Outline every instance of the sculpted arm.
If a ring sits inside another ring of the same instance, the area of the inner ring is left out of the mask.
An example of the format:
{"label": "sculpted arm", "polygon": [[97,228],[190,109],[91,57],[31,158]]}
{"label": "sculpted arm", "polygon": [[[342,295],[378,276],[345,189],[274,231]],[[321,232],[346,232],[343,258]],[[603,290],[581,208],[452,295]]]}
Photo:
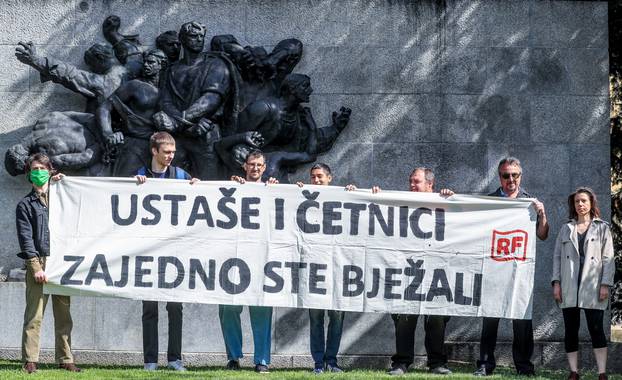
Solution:
{"label": "sculpted arm", "polygon": [[51,156],[50,159],[55,167],[61,168],[64,170],[75,170],[87,167],[94,163],[96,157],[95,152],[92,148],[87,148],[84,152],[76,153],[58,154],[60,155]]}
{"label": "sculpted arm", "polygon": [[16,57],[23,63],[27,64],[40,72],[41,82],[51,81],[55,83],[60,84],[73,91],[81,94],[86,97],[93,98],[97,96],[97,91],[102,85],[103,80],[100,75],[79,69],[74,66],[52,58],[39,56],[36,51],[32,42],[25,43],[20,41],[15,53]]}
{"label": "sculpted arm", "polygon": [[214,61],[209,67],[209,74],[202,79],[201,88],[201,96],[183,112],[184,119],[190,122],[196,122],[203,118],[210,118],[221,106],[229,89],[230,83],[230,75],[229,70],[223,61],[219,59]]}
{"label": "sculpted arm", "polygon": [[112,127],[111,113],[114,108],[114,104],[111,99],[113,96],[118,98],[121,102],[126,103],[131,99],[134,90],[134,86],[132,86],[132,82],[128,82],[117,89],[110,98],[106,99],[98,108],[96,112],[96,122],[100,129],[102,136],[107,143],[121,143],[123,139],[122,136],[118,136],[121,141],[115,141],[114,134]]}

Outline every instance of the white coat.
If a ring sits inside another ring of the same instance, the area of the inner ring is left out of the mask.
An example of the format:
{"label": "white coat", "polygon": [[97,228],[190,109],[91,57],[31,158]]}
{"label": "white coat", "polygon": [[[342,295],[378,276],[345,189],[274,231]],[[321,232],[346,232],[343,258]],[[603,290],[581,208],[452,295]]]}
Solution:
{"label": "white coat", "polygon": [[[578,239],[576,221],[572,220],[562,226],[557,237],[553,258],[553,272],[552,281],[560,281],[562,293],[562,301],[559,306],[563,308],[576,307],[588,309],[606,309],[609,299],[599,301],[600,285],[612,286],[614,281],[615,265],[611,232],[608,224],[600,219],[594,218],[587,232],[584,243],[584,265],[581,273],[579,273],[580,259],[578,248]],[[581,278],[579,289],[576,289]]]}

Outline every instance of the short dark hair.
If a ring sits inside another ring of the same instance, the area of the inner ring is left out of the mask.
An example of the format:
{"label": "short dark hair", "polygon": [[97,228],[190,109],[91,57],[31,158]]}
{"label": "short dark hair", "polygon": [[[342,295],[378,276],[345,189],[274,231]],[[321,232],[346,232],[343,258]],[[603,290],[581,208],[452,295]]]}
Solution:
{"label": "short dark hair", "polygon": [[56,174],[56,170],[54,168],[50,159],[46,154],[42,153],[37,153],[28,157],[25,163],[25,173],[28,181],[31,182],[29,176],[31,169],[32,165],[36,162],[41,164],[45,166],[49,172],[50,176]]}
{"label": "short dark hair", "polygon": [[569,218],[577,220],[578,215],[575,208],[574,201],[575,196],[580,193],[587,194],[590,200],[591,205],[590,212],[590,216],[593,218],[599,218],[601,214],[596,196],[594,192],[591,188],[587,187],[579,187],[572,193],[568,197],[568,204]]}
{"label": "short dark hair", "polygon": [[500,174],[500,170],[502,166],[507,165],[513,165],[518,166],[521,170],[522,173],[522,168],[521,163],[519,159],[515,157],[510,156],[502,159],[500,161],[498,165],[498,171]]}
{"label": "short dark hair", "polygon": [[94,67],[103,61],[114,57],[114,52],[112,46],[107,44],[99,43],[95,43],[87,49],[84,53],[84,60],[86,64],[90,67]]}
{"label": "short dark hair", "polygon": [[258,158],[260,157],[264,159],[264,161],[266,160],[265,157],[264,153],[261,151],[256,149],[251,151],[250,151],[247,155],[245,159],[245,163],[247,163],[249,159],[254,158]]}
{"label": "short dark hair", "polygon": [[287,75],[283,80],[280,86],[279,90],[279,94],[282,95],[286,93],[292,93],[293,89],[299,86],[305,82],[310,82],[310,77],[304,74],[294,73]]}
{"label": "short dark hair", "polygon": [[426,182],[430,183],[434,183],[435,179],[435,176],[432,170],[432,169],[425,167],[417,167],[412,170],[412,171],[409,176],[409,178],[413,176],[417,171],[423,171],[424,173],[424,177]]}
{"label": "short dark hair", "polygon": [[160,146],[164,144],[171,144],[175,145],[175,140],[172,135],[167,132],[161,131],[162,132],[157,132],[153,134],[150,138],[150,148],[154,148],[159,151]]}
{"label": "short dark hair", "polygon": [[207,31],[206,27],[202,24],[198,22],[194,21],[190,21],[192,22],[187,22],[183,24],[182,25],[179,32],[179,38],[180,40],[186,36],[190,31],[195,31],[204,36],[206,36],[205,35]]}
{"label": "short dark hair", "polygon": [[143,59],[145,59],[150,56],[152,56],[159,60],[159,62],[162,67],[166,66],[168,59],[165,53],[161,50],[157,48],[152,48],[154,49],[150,49],[143,52]]}
{"label": "short dark hair", "polygon": [[158,49],[163,50],[162,47],[165,46],[164,44],[170,41],[178,41],[178,33],[173,30],[169,30],[164,32],[157,36],[156,41],[155,39],[156,46]]}
{"label": "short dark hair", "polygon": [[327,164],[323,163],[317,163],[313,165],[310,170],[310,174],[313,170],[318,170],[318,169],[322,170],[328,175],[332,175],[331,169],[330,168]]}

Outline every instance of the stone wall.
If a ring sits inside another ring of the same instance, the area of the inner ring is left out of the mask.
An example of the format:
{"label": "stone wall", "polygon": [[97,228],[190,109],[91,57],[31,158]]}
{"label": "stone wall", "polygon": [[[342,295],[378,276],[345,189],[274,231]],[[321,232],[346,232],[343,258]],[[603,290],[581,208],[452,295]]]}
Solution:
{"label": "stone wall", "polygon": [[[40,52],[80,65],[83,51],[94,41],[103,41],[99,28],[104,17],[113,13],[122,17],[124,33],[140,33],[144,44],[152,44],[156,35],[193,19],[208,25],[208,36],[225,33],[236,35],[244,45],[262,45],[269,49],[282,38],[297,37],[305,44],[304,56],[296,71],[310,75],[315,90],[310,104],[318,124],[329,125],[330,112],[344,105],[353,108],[352,121],[330,152],[319,159],[334,167],[337,185],[352,183],[364,188],[376,183],[386,189],[407,190],[407,177],[413,166],[428,166],[436,170],[438,187],[448,187],[462,193],[486,193],[497,188],[496,166],[500,158],[509,154],[521,158],[524,168],[523,186],[546,204],[553,235],[545,242],[539,242],[534,299],[534,330],[539,343],[536,362],[551,366],[562,357],[563,323],[549,293],[553,240],[566,214],[565,198],[577,185],[590,185],[599,194],[606,220],[609,215],[608,58],[607,1],[470,1],[340,0],[80,1],[5,1],[0,12],[0,61],[5,69],[0,72],[0,146],[3,151],[26,134],[29,124],[51,110],[81,110],[85,104],[80,97],[51,83],[41,84],[37,73],[15,60],[13,47],[21,40],[32,40]],[[76,349],[140,351],[139,303],[85,298],[74,301],[76,316],[83,307],[88,311],[75,329]],[[390,355],[393,349],[392,324],[387,315],[348,314],[342,352],[351,355]],[[0,216],[0,271],[20,266],[12,208],[29,189],[24,177],[13,178],[5,173],[0,176],[0,201],[8,211]],[[186,305],[186,351],[223,353],[219,329],[205,331],[205,326],[217,326],[214,307]],[[281,309],[275,312],[275,353],[296,355],[308,353],[306,311]],[[469,342],[479,341],[480,319],[451,318],[449,335],[456,359],[473,360]],[[4,302],[13,303],[16,313],[1,313],[3,326],[15,326],[2,336],[0,347],[19,347],[20,292],[13,286],[0,288]],[[511,340],[511,326],[505,321],[498,332],[500,341]],[[308,168],[303,168],[293,177],[305,180]],[[115,340],[102,336],[107,331]]]}

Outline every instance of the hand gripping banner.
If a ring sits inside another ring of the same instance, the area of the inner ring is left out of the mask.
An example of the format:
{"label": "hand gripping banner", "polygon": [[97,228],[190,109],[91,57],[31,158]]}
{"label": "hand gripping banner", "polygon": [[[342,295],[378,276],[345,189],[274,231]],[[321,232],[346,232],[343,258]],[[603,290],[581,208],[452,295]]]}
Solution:
{"label": "hand gripping banner", "polygon": [[439,194],[389,191],[373,194],[368,190],[345,191],[340,187],[306,185],[301,188],[295,185],[238,184],[233,182],[201,182],[190,186],[188,181],[151,179],[139,186],[133,179],[66,177],[50,187],[51,255],[47,264],[48,283],[45,290],[55,294],[122,297],[132,299],[219,304],[256,305],[329,309],[366,312],[530,318],[536,256],[535,232],[536,214],[530,200],[459,195],[443,198]]}

